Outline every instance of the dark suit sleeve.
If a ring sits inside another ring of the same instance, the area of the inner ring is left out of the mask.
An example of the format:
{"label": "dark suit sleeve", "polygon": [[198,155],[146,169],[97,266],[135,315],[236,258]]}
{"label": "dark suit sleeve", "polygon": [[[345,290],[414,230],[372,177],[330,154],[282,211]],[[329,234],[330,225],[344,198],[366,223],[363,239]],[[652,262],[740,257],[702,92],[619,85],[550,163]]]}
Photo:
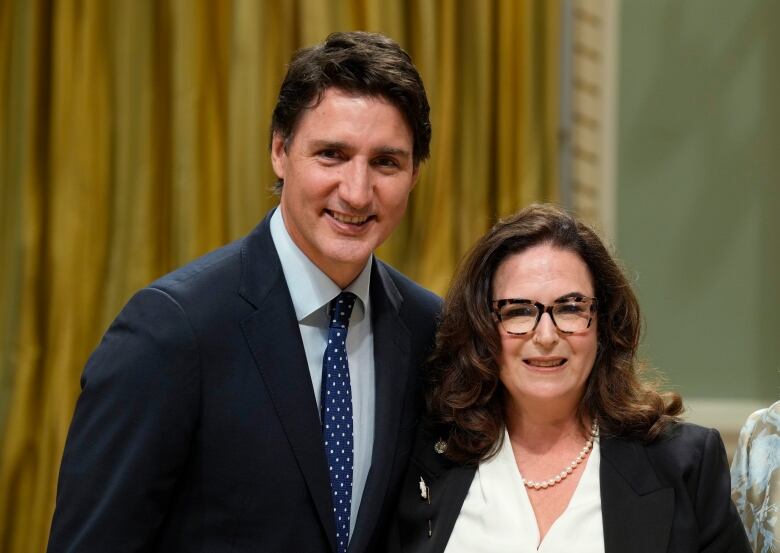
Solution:
{"label": "dark suit sleeve", "polygon": [[741,522],[730,495],[730,478],[726,453],[723,443],[717,430],[709,429],[706,436],[699,469],[699,477],[694,498],[700,541],[699,552],[704,553],[750,553],[751,549]]}
{"label": "dark suit sleeve", "polygon": [[50,553],[69,552],[148,551],[166,514],[177,479],[185,463],[196,424],[199,398],[199,362],[195,336],[182,309],[174,299],[158,289],[148,288],[136,293],[113,323],[85,367],[81,382],[82,389],[69,432],[60,470],[56,505],[48,549]]}

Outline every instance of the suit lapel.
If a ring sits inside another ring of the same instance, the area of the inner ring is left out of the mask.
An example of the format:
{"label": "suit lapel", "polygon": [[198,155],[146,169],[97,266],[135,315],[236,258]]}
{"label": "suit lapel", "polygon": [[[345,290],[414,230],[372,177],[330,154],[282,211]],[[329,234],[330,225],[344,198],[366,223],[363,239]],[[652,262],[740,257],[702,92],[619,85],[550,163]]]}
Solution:
{"label": "suit lapel", "polygon": [[661,484],[647,456],[644,446],[639,441],[608,438],[601,438],[601,455],[600,474],[602,511],[605,546],[605,553],[621,553],[628,551],[635,553],[663,553],[667,552],[674,511],[674,490]]}
{"label": "suit lapel", "polygon": [[322,442],[321,425],[299,328],[287,286],[270,233],[270,213],[248,238],[242,252],[242,280],[239,294],[258,309],[242,322],[242,328],[259,371],[308,487],[321,522],[329,539],[332,551],[336,550],[334,521],[332,513],[329,477]]}
{"label": "suit lapel", "polygon": [[350,542],[350,551],[362,551],[367,547],[369,539],[373,532],[388,489],[388,483],[392,470],[392,464],[395,454],[401,416],[409,372],[410,339],[409,332],[399,313],[403,299],[387,273],[378,261],[374,260],[372,268],[370,296],[371,300],[375,380],[375,425],[371,465],[361,501],[354,534]]}

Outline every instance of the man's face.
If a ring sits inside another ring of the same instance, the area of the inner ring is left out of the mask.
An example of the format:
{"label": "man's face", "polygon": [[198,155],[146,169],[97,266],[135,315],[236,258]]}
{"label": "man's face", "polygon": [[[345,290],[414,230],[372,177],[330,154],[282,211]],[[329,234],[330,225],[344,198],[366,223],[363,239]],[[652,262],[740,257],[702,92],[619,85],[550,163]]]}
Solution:
{"label": "man's face", "polygon": [[272,143],[272,163],[276,175],[284,181],[280,204],[286,228],[296,245],[326,274],[343,289],[361,272],[370,255],[389,235],[403,217],[409,194],[419,176],[412,159],[413,141],[412,133],[401,112],[384,98],[350,94],[334,87],[326,90],[319,105],[302,113],[292,137],[286,148],[281,137],[275,134]]}

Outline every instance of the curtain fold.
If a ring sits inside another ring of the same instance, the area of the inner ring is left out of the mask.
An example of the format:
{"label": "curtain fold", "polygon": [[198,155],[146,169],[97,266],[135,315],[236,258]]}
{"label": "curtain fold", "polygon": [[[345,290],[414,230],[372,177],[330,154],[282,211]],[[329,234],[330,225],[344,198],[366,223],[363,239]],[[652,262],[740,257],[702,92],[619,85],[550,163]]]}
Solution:
{"label": "curtain fold", "polygon": [[296,0],[288,2],[265,0],[3,0],[0,9],[0,389],[0,550],[20,553],[44,551],[55,497],[57,469],[79,388],[80,371],[107,326],[134,291],[168,271],[249,231],[276,201],[268,152],[270,116],[287,61],[297,47],[322,41],[331,31],[355,29],[384,32],[399,41],[410,53],[424,78],[432,107],[433,137],[430,161],[424,165],[403,222],[378,254],[432,290],[443,293],[462,254],[497,219],[533,201],[556,199],[558,4],[541,0],[407,0]]}

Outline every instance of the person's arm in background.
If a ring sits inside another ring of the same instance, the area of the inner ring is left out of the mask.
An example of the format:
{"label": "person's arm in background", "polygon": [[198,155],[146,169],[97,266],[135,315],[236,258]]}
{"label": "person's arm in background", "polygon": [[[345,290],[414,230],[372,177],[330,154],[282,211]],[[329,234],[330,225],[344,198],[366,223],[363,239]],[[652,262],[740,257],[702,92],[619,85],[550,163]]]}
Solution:
{"label": "person's arm in background", "polygon": [[749,417],[740,432],[739,440],[731,468],[732,497],[745,527],[754,551],[772,553],[780,551],[780,461],[780,400],[768,408],[757,411]]}

